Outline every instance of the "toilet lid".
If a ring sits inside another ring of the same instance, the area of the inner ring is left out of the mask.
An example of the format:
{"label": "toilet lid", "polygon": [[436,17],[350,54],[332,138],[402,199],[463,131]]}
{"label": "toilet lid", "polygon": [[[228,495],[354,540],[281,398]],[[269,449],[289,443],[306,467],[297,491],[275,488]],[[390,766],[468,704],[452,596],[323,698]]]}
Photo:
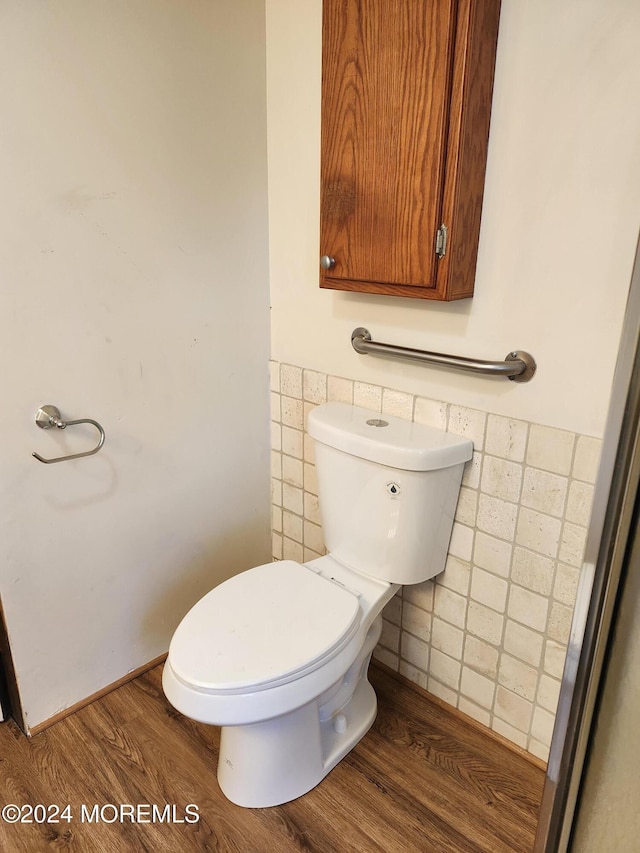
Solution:
{"label": "toilet lid", "polygon": [[169,652],[170,663],[176,675],[190,685],[209,691],[241,691],[247,687],[270,686],[288,681],[313,665],[317,666],[347,643],[356,632],[360,621],[360,609],[357,595],[295,562],[286,560],[267,564],[246,571],[226,581],[203,597],[186,615],[174,633]]}

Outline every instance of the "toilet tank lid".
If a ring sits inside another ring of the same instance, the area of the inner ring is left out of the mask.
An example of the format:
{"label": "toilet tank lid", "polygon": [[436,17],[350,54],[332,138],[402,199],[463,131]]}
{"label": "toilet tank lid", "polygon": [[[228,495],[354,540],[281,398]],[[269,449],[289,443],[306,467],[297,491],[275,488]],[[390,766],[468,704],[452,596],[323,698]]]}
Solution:
{"label": "toilet tank lid", "polygon": [[472,457],[473,445],[470,440],[438,429],[342,402],[329,402],[313,409],[308,415],[308,432],[317,441],[355,456],[402,470],[426,471],[449,467],[468,461]]}

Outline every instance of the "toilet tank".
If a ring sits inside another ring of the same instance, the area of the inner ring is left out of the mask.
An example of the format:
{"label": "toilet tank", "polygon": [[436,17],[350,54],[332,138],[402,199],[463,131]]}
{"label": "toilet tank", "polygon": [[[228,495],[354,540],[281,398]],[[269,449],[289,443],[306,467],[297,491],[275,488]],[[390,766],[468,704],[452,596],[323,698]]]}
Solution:
{"label": "toilet tank", "polygon": [[415,584],[435,576],[444,569],[465,462],[472,458],[473,445],[470,440],[436,429],[340,402],[330,402],[313,409],[308,417],[308,432],[314,438],[320,509],[326,548],[336,559],[356,571],[391,583]]}

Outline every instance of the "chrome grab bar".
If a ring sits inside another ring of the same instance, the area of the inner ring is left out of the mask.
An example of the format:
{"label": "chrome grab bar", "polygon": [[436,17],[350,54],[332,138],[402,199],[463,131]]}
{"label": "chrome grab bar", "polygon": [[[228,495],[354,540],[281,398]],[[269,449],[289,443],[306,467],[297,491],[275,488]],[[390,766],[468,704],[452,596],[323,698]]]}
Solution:
{"label": "chrome grab bar", "polygon": [[352,332],[351,341],[354,350],[361,354],[372,354],[383,355],[489,375],[503,376],[515,382],[528,382],[536,372],[536,362],[530,354],[524,351],[512,351],[506,356],[504,361],[489,361],[436,353],[372,341],[370,333],[366,328],[358,327]]}
{"label": "chrome grab bar", "polygon": [[50,429],[54,427],[61,429],[65,429],[66,427],[84,423],[89,423],[97,428],[100,436],[98,445],[94,449],[84,452],[48,459],[35,452],[32,455],[39,461],[43,463],[48,464],[80,458],[92,455],[98,452],[103,446],[105,439],[105,432],[101,425],[96,421],[88,418],[65,421],[61,420],[61,414],[58,408],[52,405],[45,405],[38,409],[35,417],[35,421],[38,426],[43,429]]}

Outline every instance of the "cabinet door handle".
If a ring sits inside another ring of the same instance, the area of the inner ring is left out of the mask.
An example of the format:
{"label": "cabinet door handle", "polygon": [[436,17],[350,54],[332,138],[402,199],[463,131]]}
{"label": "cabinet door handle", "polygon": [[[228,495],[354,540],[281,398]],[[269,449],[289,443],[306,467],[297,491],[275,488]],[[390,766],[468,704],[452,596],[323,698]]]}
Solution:
{"label": "cabinet door handle", "polygon": [[336,266],[336,260],[332,257],[327,255],[323,255],[320,260],[321,267],[326,270],[330,270]]}

